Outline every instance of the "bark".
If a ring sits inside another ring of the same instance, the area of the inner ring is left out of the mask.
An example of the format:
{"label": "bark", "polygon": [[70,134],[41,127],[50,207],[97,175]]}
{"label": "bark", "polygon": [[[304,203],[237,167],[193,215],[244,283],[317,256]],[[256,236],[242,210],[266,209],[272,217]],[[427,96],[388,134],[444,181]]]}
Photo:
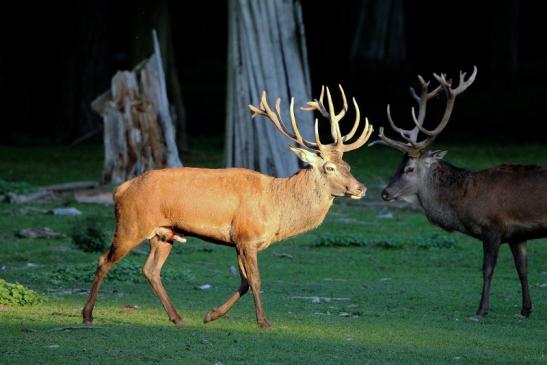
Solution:
{"label": "bark", "polygon": [[504,0],[497,3],[493,9],[494,15],[492,18],[491,45],[491,55],[490,65],[495,79],[512,82],[518,80],[518,52],[519,4],[519,0]]}
{"label": "bark", "polygon": [[102,179],[102,183],[113,183],[117,184],[139,175],[148,170],[166,167],[182,166],[178,154],[167,95],[165,81],[158,41],[154,31],[153,35],[155,52],[152,56],[133,71],[120,71],[113,77],[111,90],[99,96],[92,104],[92,108],[97,112],[102,115],[104,123],[104,135],[105,157]]}
{"label": "bark", "polygon": [[352,59],[363,60],[375,63],[402,64],[406,59],[406,44],[404,36],[404,9],[402,0],[361,0],[361,7],[357,27],[353,41],[352,50]]}
{"label": "bark", "polygon": [[[250,168],[276,176],[289,176],[299,169],[299,163],[296,157],[286,149],[290,141],[283,137],[269,121],[261,117],[251,120],[247,104],[258,105],[262,91],[266,89],[271,106],[277,97],[282,98],[282,120],[289,120],[288,112],[290,97],[294,96],[297,107],[311,99],[309,73],[304,38],[304,30],[299,3],[292,0],[274,1],[261,0],[257,1],[241,0],[229,0],[229,17],[227,93],[226,146],[227,165]],[[311,113],[296,113],[304,138],[313,140],[313,122]]]}

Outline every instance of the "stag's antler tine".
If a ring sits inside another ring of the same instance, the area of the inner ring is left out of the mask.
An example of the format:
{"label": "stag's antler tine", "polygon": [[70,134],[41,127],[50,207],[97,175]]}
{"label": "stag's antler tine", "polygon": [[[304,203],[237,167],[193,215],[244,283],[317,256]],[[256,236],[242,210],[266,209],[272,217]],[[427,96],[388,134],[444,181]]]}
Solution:
{"label": "stag's antler tine", "polygon": [[351,130],[347,135],[342,138],[343,142],[345,142],[351,139],[354,135],[357,130],[358,127],[360,122],[360,112],[355,98],[353,97],[352,99],[354,106],[356,110],[356,115],[355,120],[353,126]]}
{"label": "stag's antler tine", "polygon": [[[446,127],[451,114],[456,96],[467,89],[474,81],[478,69],[474,66],[473,74],[466,80],[466,73],[460,71],[459,78],[459,83],[456,88],[452,89],[452,80],[448,80],[445,73],[438,74],[434,73],[433,75],[440,85],[431,92],[428,91],[429,81],[427,82],[418,74],[419,81],[422,86],[422,91],[419,97],[414,89],[410,88],[411,97],[419,103],[417,116],[414,107],[411,110],[412,119],[416,127],[411,130],[405,130],[397,127],[393,121],[390,112],[389,104],[387,110],[388,121],[393,130],[399,133],[403,139],[410,143],[410,145],[395,141],[385,136],[382,127],[379,134],[380,139],[368,145],[382,144],[389,146],[409,154],[417,154],[432,143],[440,132]],[[444,90],[447,98],[446,107],[441,121],[435,129],[431,131],[424,128],[423,123],[425,118],[427,101],[437,95],[442,88]],[[417,140],[419,131],[429,136],[419,143]]]}
{"label": "stag's antler tine", "polygon": [[404,153],[409,153],[411,148],[412,147],[405,144],[391,139],[385,136],[383,127],[380,127],[379,134],[379,140],[376,140],[370,143],[369,146],[373,146],[379,144],[394,148]]}
{"label": "stag's antler tine", "polygon": [[260,109],[252,105],[248,106],[252,113],[253,118],[259,115],[263,115],[269,118],[280,132],[286,137],[295,142],[303,146],[313,150],[317,150],[317,146],[312,142],[303,139],[296,125],[296,121],[294,118],[294,113],[291,114],[291,122],[293,123],[293,127],[296,136],[293,136],[285,127],[281,120],[280,105],[280,98],[277,99],[275,105],[275,112],[271,109],[267,101],[267,95],[265,91],[263,91],[260,104]]}
{"label": "stag's antler tine", "polygon": [[297,139],[302,139],[302,137],[297,126],[296,119],[294,111],[294,97],[291,97],[290,105],[289,110],[290,114],[291,124],[292,127],[294,132]]}
{"label": "stag's antler tine", "polygon": [[312,101],[308,101],[306,104],[309,106],[305,107],[304,107],[299,108],[303,111],[311,111],[315,110],[319,111],[322,115],[323,117],[328,118],[329,114],[326,110],[323,104],[324,86],[322,86],[321,91],[319,102],[316,98]]}
{"label": "stag's antler tine", "polygon": [[329,110],[330,120],[331,134],[334,140],[334,141],[337,145],[341,145],[342,143],[342,138],[338,122],[339,121],[338,117],[335,113],[332,98],[330,91],[328,87],[326,87],[327,97],[327,101]]}
{"label": "stag's antler tine", "polygon": [[318,123],[318,118],[316,118],[315,121],[314,127],[314,131],[316,142],[317,148],[321,151],[323,151],[324,147],[320,140],[319,130]]}
{"label": "stag's antler tine", "polygon": [[447,125],[451,115],[453,108],[456,96],[464,91],[474,82],[477,72],[477,68],[475,65],[472,75],[466,80],[464,79],[465,73],[460,73],[460,80],[458,86],[454,89],[451,88],[452,80],[446,81],[446,74],[442,73],[440,77],[434,73],[434,77],[439,81],[440,85],[445,91],[447,98],[447,104],[442,118],[440,123],[434,130],[430,131],[420,127],[420,131],[421,131],[431,137],[428,141],[427,145],[431,144],[436,137]]}
{"label": "stag's antler tine", "polygon": [[343,107],[342,111],[335,116],[336,121],[339,122],[345,115],[348,110],[348,105],[345,93],[341,85],[340,84],[338,85],[340,90],[343,102]]}
{"label": "stag's antler tine", "polygon": [[478,67],[474,66],[473,72],[466,82],[465,77],[466,73],[460,71],[460,78],[458,86],[456,89],[452,90],[453,94],[457,95],[464,91],[474,82],[477,72],[477,68]]}
{"label": "stag's antler tine", "polygon": [[410,130],[403,129],[396,126],[392,118],[390,110],[390,106],[388,103],[386,110],[387,118],[390,125],[393,130],[401,135],[402,138],[409,142],[413,145],[416,143],[417,132],[417,128]]}
{"label": "stag's antler tine", "polygon": [[[366,119],[366,125],[364,130],[357,140],[350,144],[346,145],[344,143],[351,139],[355,134],[358,128],[360,119],[360,111],[355,98],[352,98],[356,111],[355,121],[350,132],[346,135],[342,136],[339,125],[339,122],[345,115],[349,109],[346,95],[341,84],[339,86],[343,103],[343,108],[340,113],[335,114],[332,96],[328,87],[322,87],[319,100],[309,101],[306,107],[302,107],[301,110],[308,111],[312,111],[316,110],[320,111],[322,115],[329,118],[331,132],[334,142],[329,147],[342,153],[348,151],[361,147],[369,138],[373,130]],[[324,150],[327,146],[321,143],[319,137],[318,120],[316,119],[315,129],[316,145],[320,150]],[[328,109],[328,113],[323,104],[323,98],[326,90]],[[293,120],[291,113],[291,122]]]}
{"label": "stag's antler tine", "polygon": [[[347,152],[358,148],[365,144],[371,136],[374,129],[369,123],[368,118],[365,118],[365,126],[363,131],[357,140],[352,143],[348,144],[342,144],[341,147],[343,152]],[[359,124],[360,118],[360,110],[356,101],[354,97],[353,100],[356,111],[356,119],[352,130],[348,136],[352,136],[356,129]]]}

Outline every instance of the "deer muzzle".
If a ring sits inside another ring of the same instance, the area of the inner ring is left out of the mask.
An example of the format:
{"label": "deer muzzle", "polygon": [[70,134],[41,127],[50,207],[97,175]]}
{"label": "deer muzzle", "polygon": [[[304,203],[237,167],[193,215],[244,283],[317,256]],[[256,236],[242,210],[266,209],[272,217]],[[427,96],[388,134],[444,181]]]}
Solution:
{"label": "deer muzzle", "polygon": [[389,192],[387,188],[382,191],[381,196],[384,201],[393,201],[395,198],[395,196]]}
{"label": "deer muzzle", "polygon": [[352,199],[360,199],[365,196],[366,191],[367,189],[365,185],[361,183],[358,183],[355,187],[351,188],[348,188],[346,194],[348,196]]}

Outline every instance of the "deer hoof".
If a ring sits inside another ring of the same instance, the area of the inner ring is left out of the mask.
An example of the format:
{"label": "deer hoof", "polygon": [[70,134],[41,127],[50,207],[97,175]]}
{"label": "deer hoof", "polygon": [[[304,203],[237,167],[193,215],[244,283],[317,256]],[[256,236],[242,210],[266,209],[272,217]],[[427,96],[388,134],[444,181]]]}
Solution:
{"label": "deer hoof", "polygon": [[520,313],[522,317],[528,318],[532,312],[532,308],[523,308]]}
{"label": "deer hoof", "polygon": [[470,317],[469,316],[469,320],[473,321],[478,322],[483,318],[483,315],[477,314],[474,315]]}
{"label": "deer hoof", "polygon": [[205,324],[214,320],[218,318],[218,316],[214,310],[208,312],[204,318],[203,321],[204,325]]}
{"label": "deer hoof", "polygon": [[259,328],[263,328],[270,329],[272,328],[271,324],[266,320],[264,320],[259,322],[258,321],[257,325]]}
{"label": "deer hoof", "polygon": [[185,324],[183,322],[183,319],[179,317],[169,320],[175,325],[178,326]]}

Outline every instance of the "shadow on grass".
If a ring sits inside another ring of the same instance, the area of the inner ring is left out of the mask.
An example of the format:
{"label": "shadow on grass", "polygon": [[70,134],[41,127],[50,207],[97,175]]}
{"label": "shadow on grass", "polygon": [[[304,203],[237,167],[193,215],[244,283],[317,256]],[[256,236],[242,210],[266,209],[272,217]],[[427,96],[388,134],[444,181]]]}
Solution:
{"label": "shadow on grass", "polygon": [[[196,311],[184,311],[186,324],[177,327],[169,323],[161,309],[143,308],[129,314],[118,306],[104,305],[96,313],[96,329],[61,331],[55,330],[61,327],[79,325],[79,308],[65,303],[52,303],[42,308],[19,308],[3,313],[0,322],[0,334],[3,339],[0,344],[0,357],[9,363],[114,363],[177,363],[208,364],[222,363],[253,364],[276,363],[282,364],[335,363],[351,364],[382,363],[453,363],[488,364],[501,363],[514,364],[541,363],[545,358],[545,333],[533,320],[525,321],[485,321],[478,323],[463,320],[459,322],[445,320],[431,321],[416,319],[401,321],[387,317],[330,318],[313,316],[300,319],[279,318],[278,311],[271,318],[274,328],[270,330],[256,329],[252,313],[236,314],[204,326],[200,320],[204,313]],[[514,337],[528,337],[527,343],[515,343]],[[493,326],[497,335],[492,335]]]}

